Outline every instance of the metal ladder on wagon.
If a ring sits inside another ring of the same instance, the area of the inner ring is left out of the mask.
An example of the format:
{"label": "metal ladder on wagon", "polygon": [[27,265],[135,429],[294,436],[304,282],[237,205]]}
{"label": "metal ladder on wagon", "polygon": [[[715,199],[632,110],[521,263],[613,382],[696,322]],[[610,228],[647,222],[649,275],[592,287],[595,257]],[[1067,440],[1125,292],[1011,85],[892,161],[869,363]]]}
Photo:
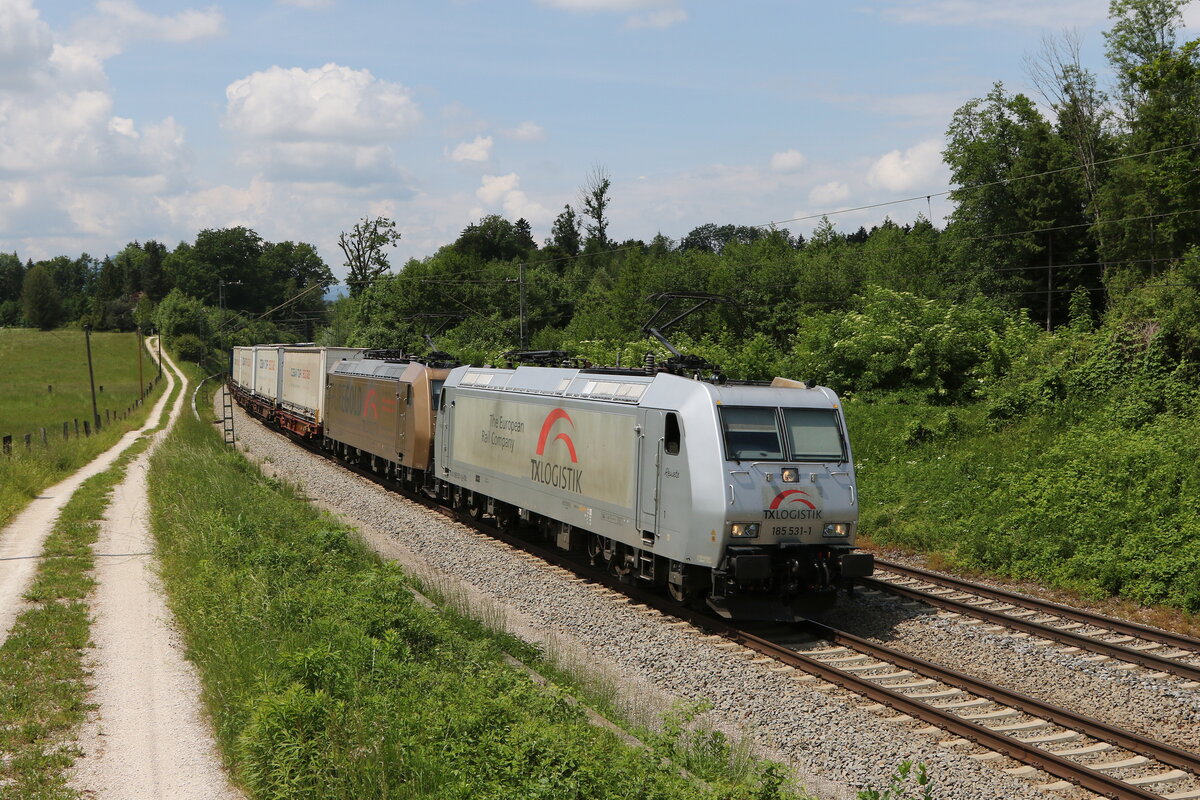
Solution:
{"label": "metal ladder on wagon", "polygon": [[234,429],[233,402],[231,393],[227,385],[222,385],[222,426],[224,443],[232,447],[235,443],[236,438]]}

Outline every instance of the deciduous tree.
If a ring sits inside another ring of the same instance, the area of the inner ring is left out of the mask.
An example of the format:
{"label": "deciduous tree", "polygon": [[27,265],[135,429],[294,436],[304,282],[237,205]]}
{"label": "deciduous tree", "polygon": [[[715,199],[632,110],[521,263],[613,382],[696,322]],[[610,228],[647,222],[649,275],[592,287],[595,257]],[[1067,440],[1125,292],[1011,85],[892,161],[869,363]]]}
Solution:
{"label": "deciduous tree", "polygon": [[58,325],[62,317],[62,307],[60,295],[49,270],[43,266],[34,266],[24,277],[21,298],[26,322],[31,326],[44,330],[50,330]]}
{"label": "deciduous tree", "polygon": [[580,203],[583,213],[592,222],[584,224],[588,234],[587,245],[592,248],[606,249],[609,245],[607,233],[609,221],[606,211],[610,202],[609,191],[612,183],[608,172],[602,165],[593,168],[580,191]]}
{"label": "deciduous tree", "polygon": [[390,269],[390,263],[386,248],[393,248],[401,238],[401,233],[395,229],[395,222],[389,218],[380,216],[370,219],[365,217],[358,222],[349,233],[343,231],[339,237],[339,245],[346,258],[345,265],[350,269],[347,281],[350,295],[355,298],[375,279]]}

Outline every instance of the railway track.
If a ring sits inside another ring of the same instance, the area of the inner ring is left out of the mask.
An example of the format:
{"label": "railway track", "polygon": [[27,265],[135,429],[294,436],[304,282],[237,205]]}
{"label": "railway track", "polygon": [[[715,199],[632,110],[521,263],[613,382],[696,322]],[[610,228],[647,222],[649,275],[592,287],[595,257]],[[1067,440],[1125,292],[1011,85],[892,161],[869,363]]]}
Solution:
{"label": "railway track", "polygon": [[[728,630],[725,635],[733,641],[897,711],[901,723],[911,718],[930,723],[925,733],[949,732],[954,737],[943,743],[949,746],[981,745],[990,752],[971,756],[979,760],[991,760],[1006,756],[1027,766],[1004,770],[1010,774],[1027,775],[1037,768],[1059,779],[1040,788],[1059,791],[1075,785],[1104,796],[1125,800],[1140,799],[1194,800],[1200,797],[1200,756],[946,668],[815,622],[802,622],[795,627],[813,638],[802,641],[773,634],[767,637],[740,630]],[[813,639],[829,642],[829,646],[809,649]]]}
{"label": "railway track", "polygon": [[1188,660],[1200,660],[1200,640],[1139,624],[1115,619],[1051,602],[878,559],[875,564],[886,572],[859,581],[866,589],[886,592],[1045,639],[1149,669],[1159,677],[1176,676],[1185,680],[1184,688],[1200,688],[1200,666]]}
{"label": "railway track", "polygon": [[[732,625],[718,617],[678,605],[662,595],[625,583],[600,569],[583,564],[560,551],[542,545],[445,506],[424,495],[403,490],[361,466],[339,460],[315,447],[306,448],[442,514],[576,575],[658,613],[678,618],[722,641],[717,645],[760,654],[759,664],[775,662],[805,672],[804,680],[821,679],[870,700],[867,709],[886,707],[900,713],[892,722],[923,721],[929,725],[921,733],[948,732],[947,746],[980,746],[986,751],[970,756],[981,761],[1011,759],[1024,765],[1004,770],[1022,777],[1039,770],[1056,778],[1040,787],[1052,792],[1077,787],[1118,800],[1200,800],[1200,756],[906,654],[815,622],[804,622],[764,636]],[[811,647],[817,640],[829,643],[824,647]]]}

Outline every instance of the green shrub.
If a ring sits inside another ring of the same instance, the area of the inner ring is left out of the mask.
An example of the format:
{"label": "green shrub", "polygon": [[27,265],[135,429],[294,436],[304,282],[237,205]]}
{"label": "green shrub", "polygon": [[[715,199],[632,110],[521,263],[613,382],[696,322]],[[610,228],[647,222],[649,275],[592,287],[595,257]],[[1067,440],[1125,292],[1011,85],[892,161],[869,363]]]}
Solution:
{"label": "green shrub", "polygon": [[181,335],[172,340],[174,347],[180,358],[194,362],[201,362],[208,356],[208,346],[198,337],[190,333]]}

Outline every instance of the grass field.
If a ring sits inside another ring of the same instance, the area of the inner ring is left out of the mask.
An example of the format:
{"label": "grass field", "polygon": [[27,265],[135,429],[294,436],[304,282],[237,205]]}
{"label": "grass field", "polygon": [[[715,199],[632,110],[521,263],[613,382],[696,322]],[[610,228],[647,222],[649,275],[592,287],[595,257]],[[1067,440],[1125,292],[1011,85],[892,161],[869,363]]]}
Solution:
{"label": "grass field", "polygon": [[[5,368],[0,384],[0,435],[13,435],[12,455],[0,457],[0,529],[4,526],[40,492],[70,474],[115,443],[126,432],[140,426],[165,381],[159,383],[144,403],[125,419],[117,417],[103,427],[99,435],[75,438],[74,420],[90,421],[92,411],[83,331],[70,330],[43,332],[20,329],[0,329],[0,362]],[[136,401],[138,385],[136,334],[101,333],[92,335],[93,366],[96,374],[98,410],[103,421],[106,409],[121,414]],[[148,383],[157,375],[157,366],[147,354],[143,357],[143,376]],[[62,422],[69,422],[70,441],[62,441]],[[33,433],[33,446],[26,452],[23,439],[24,434]],[[47,446],[41,446],[40,428],[47,428]]]}
{"label": "grass field", "polygon": [[[84,331],[66,329],[46,332],[24,329],[0,329],[0,361],[4,366],[3,378],[0,382],[0,435],[12,434],[16,443],[26,433],[38,434],[39,427],[47,428],[48,436],[61,438],[62,422],[91,420],[91,399]],[[124,412],[138,398],[138,339],[136,333],[92,333],[91,342],[99,415],[104,420],[106,409],[112,412]],[[150,382],[158,372],[153,360],[143,351],[142,370],[144,381]]]}

